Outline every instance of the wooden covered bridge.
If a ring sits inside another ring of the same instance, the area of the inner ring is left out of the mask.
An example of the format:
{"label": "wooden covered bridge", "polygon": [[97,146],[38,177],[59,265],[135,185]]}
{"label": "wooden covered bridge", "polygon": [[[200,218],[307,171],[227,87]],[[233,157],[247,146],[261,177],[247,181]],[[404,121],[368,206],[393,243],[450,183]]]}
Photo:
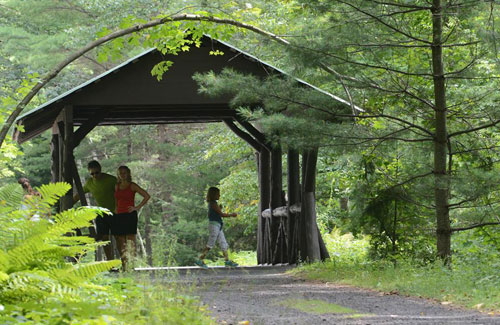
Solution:
{"label": "wooden covered bridge", "polygon": [[[283,72],[228,44],[205,36],[201,46],[171,57],[166,57],[154,49],[149,50],[48,102],[34,110],[18,118],[17,124],[23,126],[24,132],[16,132],[15,137],[20,144],[52,128],[51,153],[52,181],[64,181],[74,185],[72,190],[61,201],[61,209],[71,208],[73,191],[78,191],[81,199],[85,198],[74,158],[73,151],[90,131],[98,125],[125,125],[224,122],[230,129],[254,148],[258,156],[258,163],[260,198],[257,235],[257,255],[259,264],[295,263],[299,260],[316,260],[328,258],[328,254],[316,224],[315,201],[315,182],[317,150],[300,152],[293,150],[287,151],[287,203],[283,190],[282,150],[278,147],[272,147],[261,132],[250,122],[241,119],[229,105],[230,97],[209,98],[198,93],[198,86],[192,77],[194,73],[213,71],[217,73],[228,67],[243,73],[250,73],[262,78]],[[157,63],[167,59],[175,62],[160,82],[151,75],[151,69]],[[311,87],[345,105],[350,103],[301,81],[296,81],[307,87]],[[224,55],[208,55],[213,50],[223,51]]]}

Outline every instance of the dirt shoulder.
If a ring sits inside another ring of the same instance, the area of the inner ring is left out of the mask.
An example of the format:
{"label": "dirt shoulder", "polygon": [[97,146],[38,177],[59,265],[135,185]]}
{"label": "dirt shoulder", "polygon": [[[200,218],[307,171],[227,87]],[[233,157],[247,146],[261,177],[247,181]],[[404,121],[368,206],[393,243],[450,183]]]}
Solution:
{"label": "dirt shoulder", "polygon": [[489,316],[478,312],[449,307],[425,299],[386,294],[354,287],[329,283],[308,282],[285,274],[287,267],[276,267],[252,268],[197,270],[193,269],[181,275],[178,281],[194,285],[195,292],[207,306],[219,324],[235,324],[246,321],[250,324],[448,324],[500,324],[500,317]]}

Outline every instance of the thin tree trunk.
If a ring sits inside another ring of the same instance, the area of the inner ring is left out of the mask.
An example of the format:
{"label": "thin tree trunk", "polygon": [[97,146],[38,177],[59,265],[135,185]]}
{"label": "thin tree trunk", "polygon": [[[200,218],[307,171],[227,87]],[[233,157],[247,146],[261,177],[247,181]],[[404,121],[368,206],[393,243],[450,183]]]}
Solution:
{"label": "thin tree trunk", "polygon": [[[282,151],[280,146],[276,146],[271,152],[271,216],[273,210],[283,205],[282,198]],[[269,217],[271,234],[271,263],[276,264],[283,262],[282,250],[286,248],[284,235],[283,222],[283,218],[281,217]]]}
{"label": "thin tree trunk", "polygon": [[271,195],[270,190],[270,153],[267,149],[263,149],[259,154],[259,188],[260,194],[259,209],[258,224],[257,239],[258,243],[257,250],[257,256],[258,264],[266,264],[271,262],[268,242],[270,238],[267,238],[268,220],[262,217],[262,212],[266,209],[270,209],[270,199]]}
{"label": "thin tree trunk", "polygon": [[287,212],[288,220],[288,264],[296,264],[298,259],[298,227],[299,215],[290,211],[291,206],[299,202],[300,196],[299,153],[295,150],[289,149],[287,157],[288,177],[287,176],[288,190]]}
{"label": "thin tree trunk", "polygon": [[433,32],[432,57],[435,107],[435,128],[434,151],[434,168],[435,182],[434,187],[436,212],[437,238],[437,252],[438,256],[447,261],[451,256],[451,232],[448,203],[449,197],[449,180],[447,170],[447,118],[446,95],[444,69],[442,47],[442,34],[443,12],[441,0],[433,0],[432,12]]}
{"label": "thin tree trunk", "polygon": [[144,242],[139,229],[137,229],[137,238],[139,242],[139,246],[141,255],[143,257],[147,256],[146,248],[145,247]]}
{"label": "thin tree trunk", "polygon": [[145,247],[147,259],[147,262],[149,266],[153,266],[152,244],[151,231],[150,213],[146,213],[145,218],[144,216],[145,224]]}

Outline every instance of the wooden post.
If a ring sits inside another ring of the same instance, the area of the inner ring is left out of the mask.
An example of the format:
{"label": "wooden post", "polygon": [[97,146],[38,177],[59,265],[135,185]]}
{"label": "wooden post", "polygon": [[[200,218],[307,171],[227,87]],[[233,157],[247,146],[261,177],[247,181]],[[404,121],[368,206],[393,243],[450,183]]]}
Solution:
{"label": "wooden post", "polygon": [[[74,165],[73,150],[74,147],[73,142],[73,107],[70,105],[66,105],[60,113],[61,122],[58,123],[60,136],[59,138],[62,145],[62,149],[60,166],[62,170],[61,173],[61,180],[71,185],[71,187],[67,193],[60,199],[60,210],[64,211],[72,208],[73,204],[73,163]],[[75,229],[76,235],[81,236],[82,234],[80,229]]]}
{"label": "wooden post", "polygon": [[[283,205],[284,203],[282,199],[283,184],[282,175],[282,151],[280,146],[273,148],[271,152],[271,204],[270,202],[271,210],[271,217],[273,210]],[[283,217],[272,217],[268,220],[271,222],[271,239],[272,247],[271,256],[273,264],[283,263],[287,253],[285,233],[283,222]]]}
{"label": "wooden post", "polygon": [[[73,158],[73,107],[68,105],[69,106],[65,106],[61,113],[62,114],[63,130],[63,139],[62,172],[62,180],[72,185],[73,183],[73,168],[72,164]],[[61,200],[61,208],[63,211],[69,209],[73,206],[73,193],[72,187]]]}
{"label": "wooden post", "polygon": [[58,182],[60,178],[59,171],[59,132],[58,127],[56,123],[55,122],[52,128],[52,136],[50,145],[51,165],[51,182],[53,183]]}
{"label": "wooden post", "polygon": [[301,177],[302,181],[301,192],[301,206],[298,223],[298,231],[297,235],[298,241],[298,247],[299,255],[298,257],[300,261],[305,261],[307,257],[307,244],[305,226],[305,211],[303,203],[304,197],[304,191],[306,172],[306,167],[309,154],[309,150],[303,150],[302,155],[302,160]]}
{"label": "wooden post", "polygon": [[304,185],[304,193],[302,199],[302,208],[304,216],[304,227],[306,243],[306,261],[313,262],[319,260],[321,258],[317,224],[316,219],[316,212],[315,189],[316,185],[315,183],[318,152],[317,147],[308,151],[307,160],[305,164]]}
{"label": "wooden post", "polygon": [[[50,145],[51,167],[51,183],[55,183],[60,181],[60,141],[59,129],[57,123],[58,122],[54,122],[52,129],[52,136]],[[55,205],[56,211],[61,211],[60,202],[57,202]]]}
{"label": "wooden post", "polygon": [[298,261],[298,224],[299,218],[298,214],[290,211],[290,207],[300,202],[299,155],[298,151],[289,148],[287,155],[287,173],[288,195],[287,207],[288,227],[288,264],[296,264]]}
{"label": "wooden post", "polygon": [[[79,175],[77,166],[75,161],[74,156],[72,156],[71,163],[72,163],[74,182],[78,194],[80,198],[81,205],[84,206],[88,206],[87,197],[86,199],[85,193],[83,189],[82,183]],[[96,229],[94,223],[92,225],[88,227],[89,233],[89,234],[93,239],[97,238]]]}
{"label": "wooden post", "polygon": [[259,186],[260,197],[257,238],[258,243],[257,248],[257,256],[258,264],[264,264],[271,263],[270,248],[270,233],[268,237],[269,229],[269,221],[262,217],[262,212],[266,209],[270,209],[270,199],[271,195],[270,190],[270,152],[263,148],[258,155]]}

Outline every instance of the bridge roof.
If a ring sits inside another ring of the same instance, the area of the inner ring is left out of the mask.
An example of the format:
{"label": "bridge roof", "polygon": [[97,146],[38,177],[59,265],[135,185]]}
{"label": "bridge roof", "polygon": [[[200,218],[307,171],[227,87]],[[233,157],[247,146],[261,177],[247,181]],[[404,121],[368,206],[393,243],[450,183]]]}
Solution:
{"label": "bridge roof", "polygon": [[[213,71],[217,73],[229,67],[237,71],[263,77],[276,73],[286,75],[285,72],[227,43],[205,36],[199,48],[193,47],[187,52],[183,52],[176,56],[163,55],[155,49],[150,49],[49,101],[18,118],[16,124],[24,126],[24,132],[15,131],[14,137],[20,144],[51,128],[63,107],[69,105],[73,106],[73,117],[75,126],[81,125],[93,118],[100,116],[99,125],[123,125],[216,122],[236,118],[236,111],[229,106],[230,97],[208,97],[198,92],[198,86],[192,77],[194,73]],[[150,74],[155,64],[164,60],[170,60],[174,62],[160,82]],[[299,83],[312,88],[340,103],[349,106],[349,102],[296,78]],[[223,55],[210,55],[209,52],[216,50],[223,51]]]}

